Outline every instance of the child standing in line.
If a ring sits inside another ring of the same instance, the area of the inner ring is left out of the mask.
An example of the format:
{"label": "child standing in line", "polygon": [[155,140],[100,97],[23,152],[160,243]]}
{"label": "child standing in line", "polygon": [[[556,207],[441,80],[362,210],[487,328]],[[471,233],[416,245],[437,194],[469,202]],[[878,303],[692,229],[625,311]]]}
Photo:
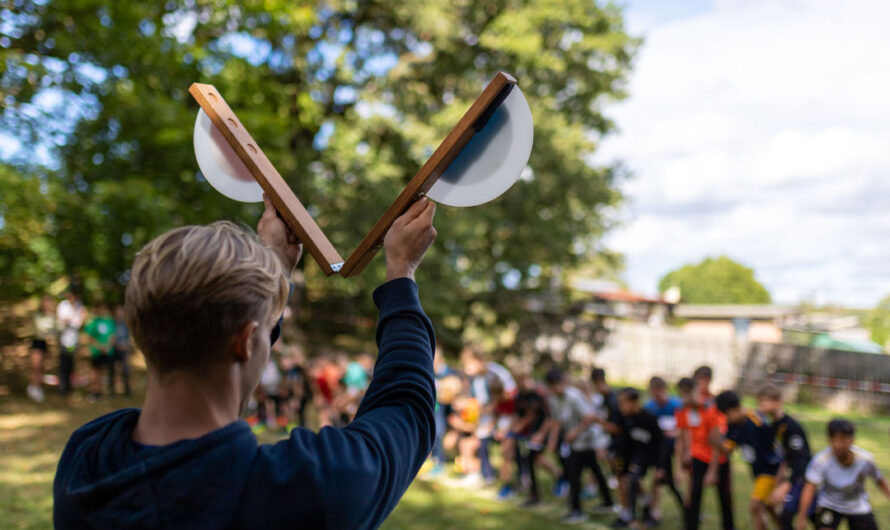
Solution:
{"label": "child standing in line", "polygon": [[74,371],[74,361],[80,342],[81,329],[86,318],[86,311],[77,294],[69,290],[62,301],[58,305],[56,314],[59,337],[60,354],[59,369],[59,390],[64,395],[68,395],[72,389],[72,375]]}
{"label": "child standing in line", "polygon": [[801,496],[805,482],[805,475],[811,456],[807,434],[800,423],[783,411],[782,392],[778,387],[768,383],[757,392],[758,410],[770,419],[773,432],[774,445],[780,449],[783,459],[783,463],[777,476],[777,484],[774,489],[770,505],[777,508],[782,530],[793,530],[793,520],[798,510]]}
{"label": "child standing in line", "polygon": [[658,521],[661,517],[659,506],[661,486],[666,486],[676,499],[679,507],[683,509],[684,503],[683,498],[675,483],[673,468],[673,459],[677,430],[676,411],[683,406],[679,397],[669,395],[667,383],[661,377],[654,377],[650,380],[649,389],[651,399],[646,403],[645,408],[655,415],[664,436],[662,445],[659,452],[659,456],[652,488],[652,493],[648,510],[648,517],[643,518]]}
{"label": "child standing in line", "polygon": [[581,510],[580,498],[581,494],[581,477],[584,469],[589,467],[597,481],[603,499],[611,504],[611,498],[605,477],[597,462],[595,444],[595,435],[591,427],[595,412],[581,391],[567,383],[564,373],[558,369],[554,369],[547,373],[546,379],[550,393],[549,405],[552,416],[561,426],[565,433],[564,440],[570,446],[570,455],[567,461],[566,470],[570,490],[569,497],[570,512],[561,520],[569,524],[588,520],[588,515]]}
{"label": "child standing in line", "polygon": [[125,395],[130,397],[130,379],[129,357],[132,348],[130,339],[129,330],[126,324],[123,306],[118,305],[114,310],[115,323],[114,342],[109,360],[108,373],[108,382],[109,392],[113,394],[115,391],[115,374],[119,364]]}
{"label": "child standing in line", "polygon": [[517,377],[519,392],[516,399],[515,418],[509,434],[514,437],[520,446],[525,445],[525,465],[530,481],[528,498],[521,506],[526,507],[537,505],[540,499],[536,467],[547,467],[555,477],[559,477],[558,469],[544,456],[542,440],[547,436],[548,407],[546,403],[544,390],[540,388],[530,373],[524,373]]}
{"label": "child standing in line", "polygon": [[98,303],[96,316],[84,326],[84,331],[89,338],[91,369],[90,393],[93,400],[101,396],[101,373],[103,369],[107,369],[115,332],[115,321],[111,316],[107,303]]}
{"label": "child standing in line", "polygon": [[684,378],[677,384],[684,406],[676,411],[678,433],[676,445],[676,454],[684,469],[690,475],[690,484],[685,513],[685,530],[698,530],[700,523],[702,497],[709,468],[715,467],[717,471],[717,480],[716,485],[721,507],[721,521],[723,530],[734,530],[729,465],[726,456],[715,450],[710,441],[714,437],[719,438],[726,431],[725,418],[714,406],[705,405],[706,394],[701,391],[700,384],[688,378]]}
{"label": "child standing in line", "polygon": [[45,398],[41,385],[43,380],[44,363],[48,349],[48,339],[56,332],[56,316],[52,301],[48,296],[43,296],[38,309],[34,316],[34,333],[30,350],[31,369],[27,394],[35,402],[42,403]]}
{"label": "child standing in line", "polygon": [[[619,405],[622,415],[620,427],[625,474],[623,478],[627,489],[628,501],[628,512],[624,517],[620,517],[612,524],[612,528],[623,527],[643,528],[636,516],[636,500],[642,489],[642,483],[649,469],[658,465],[658,456],[663,444],[663,435],[656,416],[642,407],[638,390],[628,387],[619,392]],[[648,513],[641,523],[647,526],[657,524]]]}
{"label": "child standing in line", "polygon": [[[618,403],[617,393],[612,389],[606,380],[605,370],[600,368],[594,368],[591,373],[591,380],[595,389],[602,397],[602,404],[606,416],[598,416],[598,422],[610,437],[610,441],[607,452],[607,458],[613,475],[612,480],[617,491],[624,518],[627,519],[628,500],[626,490],[616,478],[625,475],[625,464],[622,457],[622,450],[620,446],[620,426],[622,419]],[[604,511],[608,508],[601,506]]]}
{"label": "child standing in line", "polygon": [[768,425],[766,416],[759,411],[747,410],[742,407],[738,394],[732,391],[724,391],[716,397],[717,408],[727,417],[728,429],[721,446],[721,451],[727,454],[738,447],[743,459],[750,464],[754,478],[754,483],[750,499],[749,510],[754,528],[758,530],[766,530],[767,526],[766,517],[768,500],[775,485],[777,473],[781,463],[781,457],[774,449],[772,428]]}

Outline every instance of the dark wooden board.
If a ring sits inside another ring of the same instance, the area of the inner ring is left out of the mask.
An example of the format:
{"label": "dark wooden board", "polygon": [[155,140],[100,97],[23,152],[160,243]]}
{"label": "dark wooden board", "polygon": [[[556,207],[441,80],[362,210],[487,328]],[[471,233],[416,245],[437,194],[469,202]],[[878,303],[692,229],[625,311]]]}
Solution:
{"label": "dark wooden board", "polygon": [[498,72],[457,124],[441,143],[433,154],[409,182],[400,194],[348,258],[340,271],[343,276],[350,277],[361,273],[382,246],[384,236],[395,220],[429,190],[476,132],[484,123],[477,124],[478,121],[484,122],[503,100],[511,88],[516,85],[516,79],[504,72]]}

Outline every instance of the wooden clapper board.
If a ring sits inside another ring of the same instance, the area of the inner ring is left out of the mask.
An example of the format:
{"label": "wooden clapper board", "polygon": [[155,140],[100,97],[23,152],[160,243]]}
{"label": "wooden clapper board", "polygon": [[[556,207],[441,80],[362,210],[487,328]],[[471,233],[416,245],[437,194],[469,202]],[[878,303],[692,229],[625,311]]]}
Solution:
{"label": "wooden clapper board", "polygon": [[327,275],[338,273],[346,277],[360,274],[381,247],[384,236],[394,221],[415,201],[424,195],[439,203],[455,206],[474,206],[494,199],[511,187],[525,168],[531,151],[533,136],[532,116],[527,102],[512,76],[500,71],[490,82],[460,120],[345,261],[337,251],[213,85],[193,83],[189,91],[200,106],[194,132],[194,144],[197,161],[205,179],[216,189],[231,199],[248,202],[260,202],[264,193],[268,196],[280,215]]}

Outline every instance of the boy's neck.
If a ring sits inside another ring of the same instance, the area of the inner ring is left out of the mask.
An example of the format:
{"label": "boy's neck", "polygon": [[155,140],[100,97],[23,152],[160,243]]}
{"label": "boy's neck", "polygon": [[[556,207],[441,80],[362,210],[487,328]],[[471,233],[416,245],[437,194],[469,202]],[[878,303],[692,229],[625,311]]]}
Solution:
{"label": "boy's neck", "polygon": [[239,415],[239,403],[237,385],[227,384],[226,377],[213,377],[208,374],[200,378],[185,374],[177,374],[165,375],[162,381],[157,375],[150,372],[145,401],[133,433],[133,440],[138,443],[158,446],[167,445],[184,439],[195,439],[227,425],[237,420]]}

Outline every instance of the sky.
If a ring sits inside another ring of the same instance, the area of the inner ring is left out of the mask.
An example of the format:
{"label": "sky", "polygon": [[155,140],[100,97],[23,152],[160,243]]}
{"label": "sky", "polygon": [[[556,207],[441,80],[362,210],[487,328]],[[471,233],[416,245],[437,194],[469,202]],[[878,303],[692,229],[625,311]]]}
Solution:
{"label": "sky", "polygon": [[801,301],[871,308],[890,291],[890,4],[882,1],[768,0],[627,0],[626,16],[630,33],[645,38],[628,86],[630,97],[606,110],[620,130],[602,143],[597,161],[621,160],[632,176],[621,185],[627,199],[620,215],[621,226],[606,237],[605,245],[626,255],[625,279],[632,290],[654,295],[660,277],[680,265],[723,253],[752,268],[778,304],[794,304]]}

